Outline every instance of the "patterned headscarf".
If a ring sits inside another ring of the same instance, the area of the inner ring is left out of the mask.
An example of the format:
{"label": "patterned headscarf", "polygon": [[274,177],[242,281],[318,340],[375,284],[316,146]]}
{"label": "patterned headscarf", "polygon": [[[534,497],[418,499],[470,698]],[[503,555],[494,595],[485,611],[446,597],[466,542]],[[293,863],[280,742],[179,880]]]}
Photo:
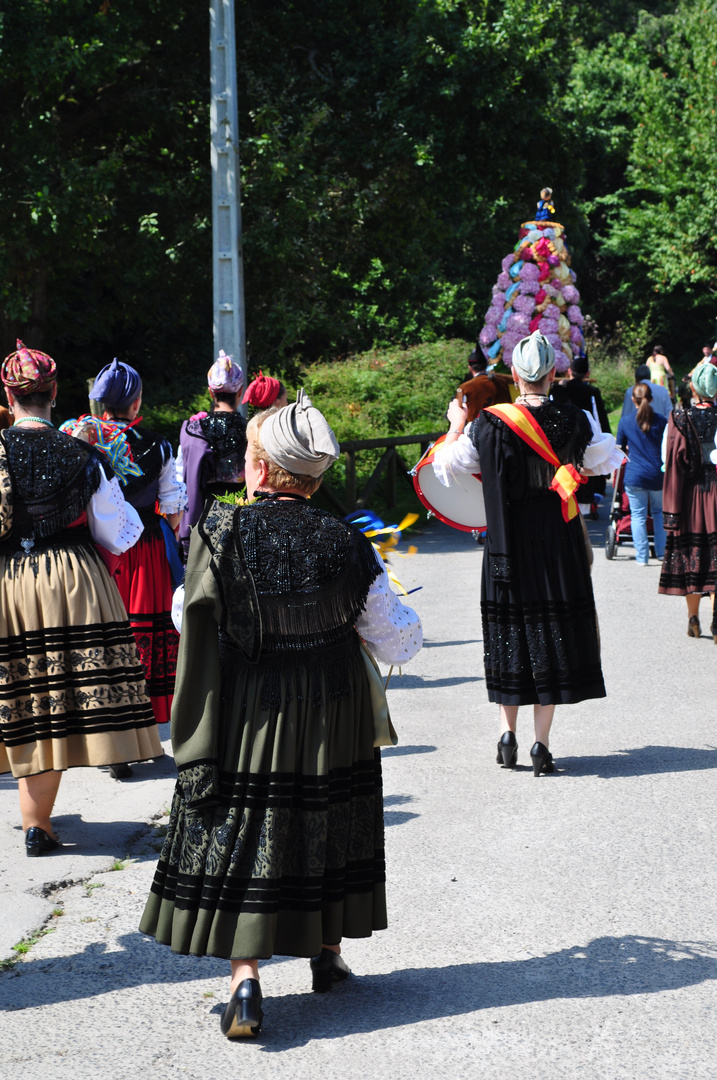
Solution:
{"label": "patterned headscarf", "polygon": [[717,368],[708,360],[698,365],[693,371],[691,375],[691,381],[695,390],[700,397],[707,399],[714,399],[717,394]]}
{"label": "patterned headscarf", "polygon": [[224,350],[220,350],[218,358],[207,373],[208,386],[216,393],[236,394],[244,387],[244,374],[241,368],[234,360],[232,356],[225,354]]}
{"label": "patterned headscarf", "polygon": [[541,381],[555,366],[555,352],[553,347],[544,335],[537,330],[529,336],[518,342],[513,351],[511,361],[513,367],[524,381],[532,383]]}
{"label": "patterned headscarf", "polygon": [[282,385],[280,381],[270,376],[264,377],[262,371],[250,384],[246,391],[242,400],[242,404],[249,404],[257,408],[265,409],[270,407],[275,403],[281,392]]}
{"label": "patterned headscarf", "polygon": [[137,371],[132,367],[124,362],[120,362],[115,358],[111,364],[107,365],[99,372],[89,396],[90,400],[98,400],[110,408],[123,408],[129,405],[138,398],[142,390],[142,381]]}
{"label": "patterned headscarf", "polygon": [[56,366],[54,360],[48,355],[38,350],[26,348],[21,340],[17,339],[15,352],[8,355],[4,360],[0,374],[3,383],[15,396],[20,397],[31,393],[49,391],[56,383]]}

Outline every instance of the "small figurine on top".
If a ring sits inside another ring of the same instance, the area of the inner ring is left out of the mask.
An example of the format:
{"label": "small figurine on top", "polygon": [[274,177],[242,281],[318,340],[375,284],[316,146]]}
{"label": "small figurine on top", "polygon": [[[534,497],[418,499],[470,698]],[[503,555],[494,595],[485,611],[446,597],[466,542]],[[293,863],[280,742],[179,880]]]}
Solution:
{"label": "small figurine on top", "polygon": [[556,212],[552,201],[552,188],[546,187],[540,191],[540,199],[537,205],[537,210],[535,217],[535,221],[545,221],[550,219],[548,218]]}

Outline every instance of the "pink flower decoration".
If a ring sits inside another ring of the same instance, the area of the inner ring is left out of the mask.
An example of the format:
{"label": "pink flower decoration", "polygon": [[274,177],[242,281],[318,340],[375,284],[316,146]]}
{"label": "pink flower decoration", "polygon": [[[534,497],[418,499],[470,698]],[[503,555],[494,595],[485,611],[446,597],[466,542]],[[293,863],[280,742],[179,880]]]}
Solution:
{"label": "pink flower decoration", "polygon": [[512,280],[507,272],[503,271],[499,274],[497,281],[498,288],[504,291],[508,289],[512,283]]}
{"label": "pink flower decoration", "polygon": [[524,263],[519,272],[519,277],[522,282],[537,281],[539,276],[539,269],[535,264],[527,262],[529,263]]}
{"label": "pink flower decoration", "polygon": [[539,270],[539,280],[543,282],[547,281],[550,277],[551,273],[551,269],[549,265],[545,261],[541,266]]}
{"label": "pink flower decoration", "polygon": [[567,309],[566,314],[570,322],[578,326],[582,326],[584,319],[579,307],[576,305],[572,305]]}
{"label": "pink flower decoration", "polygon": [[535,302],[537,306],[542,303],[546,298],[547,294],[544,288],[540,288],[537,293],[535,297]]}
{"label": "pink flower decoration", "polygon": [[534,295],[539,291],[540,284],[536,277],[535,279],[530,279],[525,281],[521,281],[521,292],[526,295]]}
{"label": "pink flower decoration", "polygon": [[560,261],[559,256],[551,253],[547,258],[548,264],[552,267],[559,265]]}
{"label": "pink flower decoration", "polygon": [[520,254],[521,259],[530,263],[533,259],[533,254],[531,246],[528,242],[521,249],[519,254]]}
{"label": "pink flower decoration", "polygon": [[502,270],[507,273],[512,265],[516,260],[516,256],[513,252],[506,256],[502,261]]}
{"label": "pink flower decoration", "polygon": [[544,237],[543,237],[535,244],[534,251],[536,258],[543,260],[544,259],[548,259],[551,254],[548,240]]}
{"label": "pink flower decoration", "polygon": [[530,321],[529,328],[529,332],[532,334],[538,329],[541,324],[542,320],[542,315],[538,314]]}
{"label": "pink flower decoration", "polygon": [[580,294],[573,284],[563,286],[562,290],[563,296],[568,304],[578,304],[580,300]]}

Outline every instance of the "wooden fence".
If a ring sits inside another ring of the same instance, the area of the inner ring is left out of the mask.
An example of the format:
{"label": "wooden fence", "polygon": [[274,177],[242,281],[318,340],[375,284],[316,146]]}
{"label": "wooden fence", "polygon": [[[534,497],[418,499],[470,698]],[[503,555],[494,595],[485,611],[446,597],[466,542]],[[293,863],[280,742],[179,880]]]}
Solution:
{"label": "wooden fence", "polygon": [[[385,474],[387,509],[393,509],[396,505],[396,488],[397,476],[403,477],[413,491],[413,482],[406,463],[397,450],[399,446],[420,444],[422,452],[445,432],[391,437],[381,439],[350,440],[340,444],[340,448],[345,457],[346,474],[345,491],[342,499],[324,480],[321,490],[336,511],[343,516],[355,510],[365,507],[375,491],[381,478]],[[356,469],[356,454],[364,450],[373,450],[383,448],[384,452],[369,479],[361,492],[357,492]]]}

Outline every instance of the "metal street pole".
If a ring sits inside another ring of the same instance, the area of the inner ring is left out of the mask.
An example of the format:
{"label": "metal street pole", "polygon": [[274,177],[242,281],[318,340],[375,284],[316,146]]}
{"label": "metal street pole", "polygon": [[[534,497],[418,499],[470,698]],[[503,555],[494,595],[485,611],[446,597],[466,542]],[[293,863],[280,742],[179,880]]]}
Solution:
{"label": "metal street pole", "polygon": [[246,373],[246,345],[242,245],[239,150],[234,12],[234,0],[210,0],[211,107],[210,112],[212,180],[213,286],[214,358],[220,349],[235,357]]}

